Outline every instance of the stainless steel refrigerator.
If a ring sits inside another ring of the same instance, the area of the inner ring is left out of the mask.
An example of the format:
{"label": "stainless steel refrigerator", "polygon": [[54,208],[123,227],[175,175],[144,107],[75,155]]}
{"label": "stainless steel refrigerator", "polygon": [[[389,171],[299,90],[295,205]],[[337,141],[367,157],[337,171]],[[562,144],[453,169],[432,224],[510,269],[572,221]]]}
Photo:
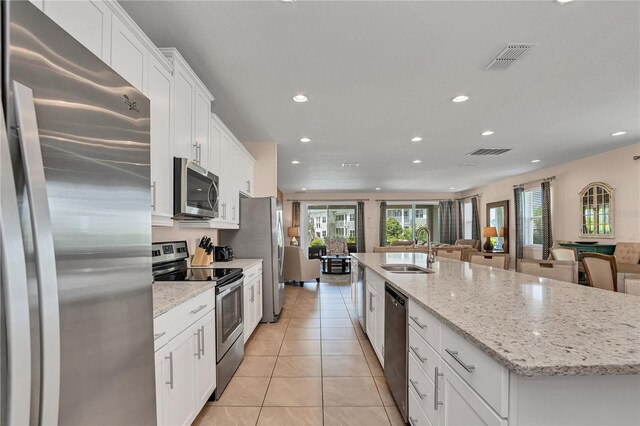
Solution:
{"label": "stainless steel refrigerator", "polygon": [[156,423],[155,397],[151,259],[150,164],[150,103],[145,97],[28,1],[2,2],[2,120],[0,132],[0,239],[1,243],[0,364],[0,424],[152,424]]}
{"label": "stainless steel refrigerator", "polygon": [[232,246],[236,258],[256,258],[263,259],[263,315],[262,322],[272,322],[277,321],[284,299],[284,282],[282,273],[284,246],[284,232],[282,214],[282,207],[279,201],[273,197],[263,198],[240,198],[240,219],[239,230],[220,230],[220,244]]}

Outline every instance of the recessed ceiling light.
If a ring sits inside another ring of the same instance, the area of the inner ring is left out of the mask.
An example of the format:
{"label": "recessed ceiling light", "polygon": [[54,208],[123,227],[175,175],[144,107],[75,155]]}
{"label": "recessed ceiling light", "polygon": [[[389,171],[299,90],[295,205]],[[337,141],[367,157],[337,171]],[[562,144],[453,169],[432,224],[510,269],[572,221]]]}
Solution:
{"label": "recessed ceiling light", "polygon": [[292,164],[300,164],[300,161],[296,160],[292,160],[291,163]]}
{"label": "recessed ceiling light", "polygon": [[538,163],[542,160],[536,159],[535,160],[531,160],[531,163]]}
{"label": "recessed ceiling light", "polygon": [[380,187],[376,187],[375,190],[378,191],[382,189]]}
{"label": "recessed ceiling light", "polygon": [[618,136],[625,135],[626,133],[626,131],[617,131],[619,132],[615,132],[610,135],[612,136]]}
{"label": "recessed ceiling light", "polygon": [[302,94],[298,94],[293,97],[293,100],[296,102],[303,103],[301,102],[306,102],[308,101],[308,97],[306,95]]}
{"label": "recessed ceiling light", "polygon": [[494,134],[495,132],[491,130],[486,130],[481,133],[481,136],[489,136]]}
{"label": "recessed ceiling light", "polygon": [[468,100],[469,100],[469,96],[465,95],[458,95],[451,99],[452,102],[457,103],[464,102]]}
{"label": "recessed ceiling light", "polygon": [[343,167],[347,167],[354,168],[359,166],[359,163],[342,163],[341,166]]}
{"label": "recessed ceiling light", "polygon": [[574,0],[556,0],[556,3],[563,5],[561,4],[566,4],[571,2]]}
{"label": "recessed ceiling light", "polygon": [[415,137],[411,139],[411,142],[418,142],[422,141],[422,138],[420,137]]}
{"label": "recessed ceiling light", "polygon": [[453,190],[456,188],[454,187],[449,187],[449,190]]}
{"label": "recessed ceiling light", "polygon": [[296,0],[280,0],[283,2],[288,2],[286,3],[290,2],[294,2]]}
{"label": "recessed ceiling light", "polygon": [[418,164],[422,162],[421,160],[417,159],[416,159],[412,161],[414,164]]}
{"label": "recessed ceiling light", "polygon": [[302,191],[307,191],[307,188],[303,188],[305,187],[301,188]]}
{"label": "recessed ceiling light", "polygon": [[478,164],[477,162],[465,162],[464,161],[463,166],[474,166]]}
{"label": "recessed ceiling light", "polygon": [[300,139],[300,142],[305,143],[311,142],[311,139],[307,137],[304,137]]}

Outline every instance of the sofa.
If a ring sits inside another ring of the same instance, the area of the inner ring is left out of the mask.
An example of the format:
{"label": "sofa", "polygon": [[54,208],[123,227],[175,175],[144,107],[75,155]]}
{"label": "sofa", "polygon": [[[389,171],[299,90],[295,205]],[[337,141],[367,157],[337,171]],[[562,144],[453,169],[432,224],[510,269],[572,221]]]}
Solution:
{"label": "sofa", "polygon": [[321,261],[317,259],[313,259],[311,260],[306,258],[302,249],[296,246],[284,246],[284,257],[283,278],[285,282],[288,281],[298,282],[302,287],[305,281],[310,281],[314,280],[319,284],[321,269]]}

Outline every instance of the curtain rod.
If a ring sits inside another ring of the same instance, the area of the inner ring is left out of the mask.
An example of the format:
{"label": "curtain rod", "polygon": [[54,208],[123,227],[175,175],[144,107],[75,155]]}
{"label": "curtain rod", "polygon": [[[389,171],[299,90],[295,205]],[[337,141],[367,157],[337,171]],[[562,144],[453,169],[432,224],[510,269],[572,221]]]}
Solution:
{"label": "curtain rod", "polygon": [[388,203],[396,203],[400,204],[414,201],[417,202],[422,202],[445,201],[459,201],[474,197],[478,197],[482,194],[481,193],[470,195],[466,197],[456,198],[448,198],[450,199],[444,198],[423,199],[403,200],[376,199],[375,201],[380,202],[384,201]]}
{"label": "curtain rod", "polygon": [[548,177],[540,179],[530,181],[515,185],[513,185],[513,188],[523,187],[526,185],[528,185],[534,183],[546,181],[551,181],[556,179],[555,175],[550,177]]}
{"label": "curtain rod", "polygon": [[288,199],[285,201],[296,202],[361,202],[368,201],[371,199],[338,199],[340,200],[332,199],[300,199],[302,200],[294,199]]}

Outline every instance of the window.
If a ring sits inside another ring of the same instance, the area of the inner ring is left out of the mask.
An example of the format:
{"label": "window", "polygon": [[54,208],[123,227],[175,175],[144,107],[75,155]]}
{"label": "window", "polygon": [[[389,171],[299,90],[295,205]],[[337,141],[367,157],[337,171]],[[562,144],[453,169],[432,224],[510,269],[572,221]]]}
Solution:
{"label": "window", "polygon": [[524,210],[524,245],[541,245],[543,241],[542,226],[542,192],[541,188],[537,188],[525,191],[524,196],[525,201]]}
{"label": "window", "polygon": [[473,239],[472,232],[472,205],[471,201],[469,201],[464,203],[463,215],[464,227],[464,239]]}
{"label": "window", "polygon": [[[339,237],[340,238],[347,238],[348,244],[356,244],[355,233],[356,204],[332,205],[308,205],[304,204],[302,211],[305,216],[306,214],[307,220],[302,222],[301,226],[305,228],[300,242],[305,246],[320,246],[325,245],[328,239]],[[349,232],[354,228],[354,233]]]}
{"label": "window", "polygon": [[350,229],[349,232],[349,237],[355,237],[355,231],[356,233],[355,229]]}
{"label": "window", "polygon": [[431,237],[433,241],[437,241],[437,237],[434,233],[438,231],[437,212],[437,205],[424,205],[408,204],[406,205],[396,205],[388,206],[386,212],[386,225],[387,231],[386,240],[387,244],[392,244],[399,240],[414,240],[415,230],[425,225],[432,232]]}
{"label": "window", "polygon": [[324,239],[327,235],[327,232],[328,231],[324,230],[322,232],[322,236]]}
{"label": "window", "polygon": [[336,217],[336,221],[343,222],[345,221],[345,215],[343,214],[337,214]]}
{"label": "window", "polygon": [[326,223],[327,223],[327,217],[325,216],[324,215],[321,219],[321,220],[323,224]]}
{"label": "window", "polygon": [[336,235],[339,236],[345,236],[345,232],[344,228],[336,228]]}
{"label": "window", "polygon": [[581,224],[582,222],[581,236],[586,237],[613,238],[614,218],[614,192],[613,188],[606,184],[598,182],[587,185],[580,193],[581,213]]}

